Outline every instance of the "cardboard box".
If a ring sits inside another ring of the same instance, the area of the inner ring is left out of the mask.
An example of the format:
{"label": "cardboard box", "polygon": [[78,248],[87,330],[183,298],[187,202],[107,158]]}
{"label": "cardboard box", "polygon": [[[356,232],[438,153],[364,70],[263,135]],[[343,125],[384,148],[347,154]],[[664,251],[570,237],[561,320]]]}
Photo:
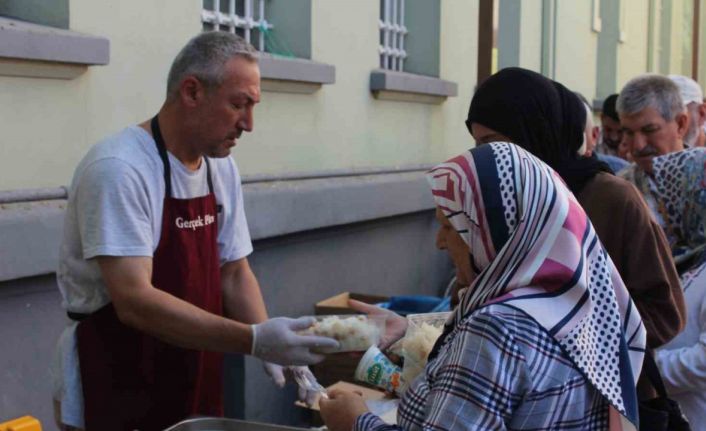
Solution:
{"label": "cardboard box", "polygon": [[323,361],[317,364],[310,366],[312,372],[320,383],[326,387],[340,381],[353,381],[356,368],[362,357],[365,352],[351,352],[332,355],[328,355]]}
{"label": "cardboard box", "polygon": [[348,300],[352,299],[367,303],[372,304],[388,301],[389,297],[385,296],[347,292],[345,292],[315,303],[315,315],[322,315],[353,314],[357,314],[357,312],[348,307]]}

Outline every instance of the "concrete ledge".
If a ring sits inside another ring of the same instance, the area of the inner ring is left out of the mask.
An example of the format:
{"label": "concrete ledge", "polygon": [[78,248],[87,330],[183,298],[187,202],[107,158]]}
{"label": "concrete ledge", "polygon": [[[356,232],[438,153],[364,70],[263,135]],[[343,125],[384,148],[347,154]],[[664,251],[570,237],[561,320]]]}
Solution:
{"label": "concrete ledge", "polygon": [[0,205],[0,281],[6,281],[26,277],[51,273],[56,270],[65,209],[66,201],[42,201],[26,203]]}
{"label": "concrete ledge", "polygon": [[0,75],[5,76],[58,79],[71,80],[81,75],[87,70],[88,66],[83,64],[42,61],[27,60],[8,58],[0,58]]}
{"label": "concrete ledge", "polygon": [[331,65],[315,62],[310,60],[294,58],[293,59],[270,56],[263,53],[259,59],[263,90],[270,91],[301,93],[310,93],[317,90],[324,84],[331,84],[335,83],[335,67]]}
{"label": "concrete ledge", "polygon": [[[397,216],[432,209],[434,204],[422,171],[364,175],[250,183],[244,185],[245,206],[252,238],[258,240],[317,229]],[[0,204],[0,281],[52,273],[56,269],[66,201],[58,200],[8,204]]]}
{"label": "concrete ledge", "polygon": [[407,73],[378,69],[371,72],[370,79],[370,89],[377,97],[380,95],[387,95],[387,97],[378,97],[393,100],[407,100],[390,97],[396,94],[405,94],[409,93],[440,98],[441,101],[448,97],[455,97],[458,93],[458,87],[456,83],[432,77]]}
{"label": "concrete ledge", "polygon": [[433,208],[434,203],[423,173],[415,172],[301,180],[246,184],[244,188],[245,204],[251,236],[255,240],[321,228],[377,219],[416,212]]}
{"label": "concrete ledge", "polygon": [[68,63],[86,65],[104,65],[109,63],[109,39],[78,33],[73,31],[54,28],[6,18],[0,16],[0,57],[28,60]]}

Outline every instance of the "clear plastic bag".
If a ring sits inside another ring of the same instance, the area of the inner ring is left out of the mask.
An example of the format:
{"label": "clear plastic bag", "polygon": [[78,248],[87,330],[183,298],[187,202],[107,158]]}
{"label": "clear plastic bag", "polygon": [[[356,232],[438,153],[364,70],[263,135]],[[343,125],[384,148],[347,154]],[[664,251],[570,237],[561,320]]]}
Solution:
{"label": "clear plastic bag", "polygon": [[312,316],[316,319],[316,323],[311,327],[301,332],[303,334],[311,334],[333,338],[339,341],[340,345],[338,349],[322,349],[314,350],[321,353],[334,353],[343,352],[366,351],[372,346],[376,346],[379,342],[385,327],[386,316],[382,315],[366,316],[368,315],[323,315],[319,316]]}
{"label": "clear plastic bag", "polygon": [[437,340],[442,333],[443,327],[451,312],[441,312],[435,313],[416,314],[407,316],[408,322],[408,326],[404,337],[401,344],[401,349],[404,360],[402,375],[403,384],[401,388],[403,392],[408,386],[424,369],[427,363],[428,356]]}

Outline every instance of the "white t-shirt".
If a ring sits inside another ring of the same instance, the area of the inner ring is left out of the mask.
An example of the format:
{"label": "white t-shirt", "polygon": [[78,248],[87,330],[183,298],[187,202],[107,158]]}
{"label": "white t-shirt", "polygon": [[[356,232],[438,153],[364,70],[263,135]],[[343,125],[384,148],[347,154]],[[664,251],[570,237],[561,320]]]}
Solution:
{"label": "white t-shirt", "polygon": [[[62,295],[64,309],[79,313],[92,313],[111,301],[94,256],[152,256],[160,241],[163,203],[165,195],[164,168],[153,138],[143,129],[135,125],[125,129],[95,145],[86,155],[77,168],[70,188],[57,274],[57,282]],[[241,183],[236,164],[231,157],[217,159],[209,158],[210,170],[217,202],[222,208],[217,216],[218,228],[217,240],[221,264],[245,257],[253,251],[244,210]],[[83,409],[75,332],[76,322],[71,322],[59,339],[54,367],[55,397],[62,401],[62,421],[69,425],[83,428]],[[172,197],[183,199],[206,195],[208,191],[206,162],[196,171],[190,171],[170,153]]]}
{"label": "white t-shirt", "polygon": [[684,330],[668,343],[657,350],[655,357],[667,390],[671,398],[679,403],[683,412],[689,420],[693,430],[703,429],[706,422],[706,265],[702,265],[698,268],[688,272],[682,276],[682,281],[687,314],[687,320]]}

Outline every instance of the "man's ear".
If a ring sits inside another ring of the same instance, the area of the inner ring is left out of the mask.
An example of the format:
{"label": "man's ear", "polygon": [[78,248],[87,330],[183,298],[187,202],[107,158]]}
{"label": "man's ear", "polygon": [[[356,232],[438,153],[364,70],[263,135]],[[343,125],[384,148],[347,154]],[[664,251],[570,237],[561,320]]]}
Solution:
{"label": "man's ear", "polygon": [[686,134],[689,124],[689,116],[687,112],[681,112],[675,116],[675,121],[677,125],[677,130],[679,138],[683,138]]}
{"label": "man's ear", "polygon": [[594,141],[592,142],[596,143],[598,141],[600,134],[600,127],[596,126],[595,125],[592,129],[591,133]]}
{"label": "man's ear", "polygon": [[699,116],[699,126],[703,126],[706,121],[706,103],[701,103],[698,108]]}
{"label": "man's ear", "polygon": [[181,81],[179,89],[179,96],[181,101],[184,106],[193,108],[193,107],[197,106],[204,95],[205,89],[202,83],[195,76],[188,76]]}

